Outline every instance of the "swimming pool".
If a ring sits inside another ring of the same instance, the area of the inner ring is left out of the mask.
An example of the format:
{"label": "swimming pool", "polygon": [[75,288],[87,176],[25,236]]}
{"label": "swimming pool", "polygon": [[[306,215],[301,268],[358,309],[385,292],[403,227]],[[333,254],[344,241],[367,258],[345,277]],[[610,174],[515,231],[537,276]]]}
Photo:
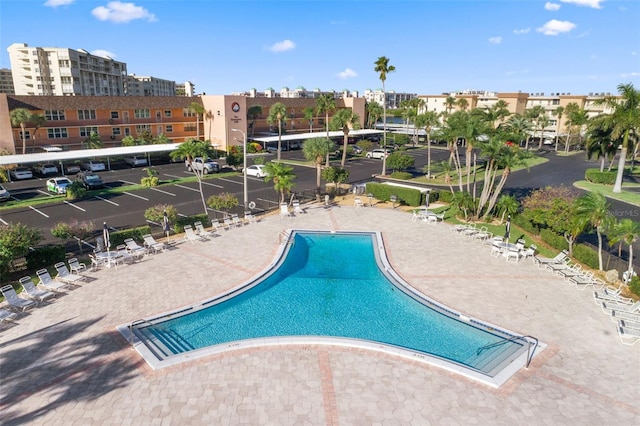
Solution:
{"label": "swimming pool", "polygon": [[256,278],[221,296],[196,305],[120,327],[123,333],[130,332],[138,350],[154,369],[204,355],[242,347],[297,343],[323,343],[370,348],[422,360],[497,386],[530,360],[532,340],[463,315],[420,294],[401,279],[391,268],[386,258],[381,234],[372,232],[346,232],[292,231],[272,265]]}

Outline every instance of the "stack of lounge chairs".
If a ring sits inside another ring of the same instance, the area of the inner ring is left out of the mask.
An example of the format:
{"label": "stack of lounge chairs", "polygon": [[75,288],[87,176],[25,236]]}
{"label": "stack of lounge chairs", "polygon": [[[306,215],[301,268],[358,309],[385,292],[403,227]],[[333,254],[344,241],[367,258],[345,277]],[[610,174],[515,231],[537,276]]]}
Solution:
{"label": "stack of lounge chairs", "polygon": [[637,302],[632,299],[621,296],[621,289],[613,289],[608,287],[604,287],[593,292],[595,303],[600,306],[604,313],[608,315],[612,321],[616,323],[618,336],[623,344],[632,345],[640,341],[640,301]]}

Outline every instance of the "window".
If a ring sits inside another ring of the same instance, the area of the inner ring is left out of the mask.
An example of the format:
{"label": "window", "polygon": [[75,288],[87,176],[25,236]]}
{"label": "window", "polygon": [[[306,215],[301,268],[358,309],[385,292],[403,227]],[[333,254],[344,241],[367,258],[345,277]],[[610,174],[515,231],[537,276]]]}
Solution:
{"label": "window", "polygon": [[149,125],[136,125],[136,133],[138,134],[140,134],[145,131],[151,132],[151,126]]}
{"label": "window", "polygon": [[197,129],[197,127],[195,123],[188,123],[184,125],[184,131],[196,131]]}
{"label": "window", "polygon": [[92,132],[98,134],[98,128],[94,126],[88,126],[86,127],[81,127],[79,128],[80,136],[83,137],[88,137],[90,136]]}
{"label": "window", "polygon": [[195,117],[196,115],[195,111],[189,108],[183,108],[183,117]]}
{"label": "window", "polygon": [[49,128],[48,131],[48,138],[51,139],[67,138],[68,136],[67,128]]}
{"label": "window", "polygon": [[21,131],[19,132],[19,136],[22,141],[22,139],[29,140],[31,138],[29,129],[24,132],[24,138],[23,136],[23,132]]}
{"label": "window", "polygon": [[130,129],[129,127],[125,127],[124,130],[125,136],[130,136],[131,134]]}
{"label": "window", "polygon": [[65,116],[64,110],[46,110],[45,113],[45,119],[48,121],[61,121],[66,119]]}
{"label": "window", "polygon": [[552,101],[552,105],[558,105],[560,104],[560,100],[558,99],[553,99]]}
{"label": "window", "polygon": [[150,118],[150,109],[135,109],[134,113],[134,117],[137,119],[144,118]]}
{"label": "window", "polygon": [[119,112],[117,111],[111,111],[110,114],[110,118],[113,119],[119,119]]}
{"label": "window", "polygon": [[165,128],[165,132],[168,133],[172,133],[173,131],[173,125],[167,125]]}
{"label": "window", "polygon": [[89,120],[96,119],[96,111],[94,110],[78,110],[78,119],[81,120]]}
{"label": "window", "polygon": [[121,128],[119,127],[116,127],[112,128],[112,135],[117,136],[119,136],[121,133]]}
{"label": "window", "polygon": [[172,111],[170,110],[164,110],[164,117],[167,118],[171,118],[172,116]]}

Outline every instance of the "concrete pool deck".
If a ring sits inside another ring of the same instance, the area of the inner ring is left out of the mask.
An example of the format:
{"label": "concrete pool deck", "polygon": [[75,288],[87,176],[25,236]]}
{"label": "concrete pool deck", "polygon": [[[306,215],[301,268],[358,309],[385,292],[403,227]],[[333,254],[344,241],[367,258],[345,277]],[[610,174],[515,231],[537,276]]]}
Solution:
{"label": "concrete pool deck", "polygon": [[[171,251],[149,256],[133,265],[87,273],[90,281],[19,317],[17,325],[0,329],[0,410],[3,424],[39,423],[54,424],[344,424],[604,424],[631,425],[640,423],[640,407],[635,403],[640,376],[640,346],[621,345],[614,323],[597,307],[589,290],[581,292],[546,270],[540,270],[529,260],[511,264],[489,255],[489,247],[451,232],[449,225],[412,222],[410,214],[392,209],[308,206],[307,214],[289,218],[269,216],[256,223],[226,232],[207,243],[189,243],[176,236]],[[526,335],[534,336],[550,346],[532,362],[529,370],[522,370],[497,390],[422,363],[367,350],[309,344],[305,345],[240,349],[153,372],[115,329],[117,325],[208,299],[250,278],[271,262],[277,250],[280,231],[291,228],[382,231],[390,262],[405,280],[429,296],[461,312]]]}

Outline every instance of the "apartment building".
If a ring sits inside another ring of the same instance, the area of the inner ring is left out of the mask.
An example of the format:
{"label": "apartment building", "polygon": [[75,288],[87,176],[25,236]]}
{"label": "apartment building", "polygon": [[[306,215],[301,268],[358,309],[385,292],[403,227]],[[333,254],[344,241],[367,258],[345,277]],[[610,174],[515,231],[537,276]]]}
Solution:
{"label": "apartment building", "polygon": [[150,76],[137,76],[136,74],[132,74],[127,77],[127,96],[176,96],[176,85],[175,81],[166,80]]}
{"label": "apartment building", "polygon": [[195,84],[189,81],[187,81],[183,83],[176,83],[175,88],[176,91],[175,95],[178,96],[184,96],[191,97],[195,96]]}
{"label": "apartment building", "polygon": [[254,88],[243,92],[235,92],[231,95],[238,96],[245,96],[254,98],[258,97],[275,98],[308,98],[315,99],[328,94],[336,99],[351,97],[355,98],[359,97],[359,92],[346,89],[338,92],[334,90],[327,91],[323,91],[318,88],[312,90],[308,90],[303,86],[299,86],[293,90],[285,86],[278,92],[270,87],[261,92]]}
{"label": "apartment building", "polygon": [[15,94],[13,82],[12,73],[10,69],[2,68],[0,71],[0,93],[11,94]]}
{"label": "apartment building", "polygon": [[402,102],[417,97],[417,94],[413,93],[398,93],[394,91],[387,91],[386,94],[380,89],[373,90],[369,89],[365,89],[363,97],[364,95],[366,102],[375,102],[382,105],[386,102],[386,109],[394,109],[399,108]]}

